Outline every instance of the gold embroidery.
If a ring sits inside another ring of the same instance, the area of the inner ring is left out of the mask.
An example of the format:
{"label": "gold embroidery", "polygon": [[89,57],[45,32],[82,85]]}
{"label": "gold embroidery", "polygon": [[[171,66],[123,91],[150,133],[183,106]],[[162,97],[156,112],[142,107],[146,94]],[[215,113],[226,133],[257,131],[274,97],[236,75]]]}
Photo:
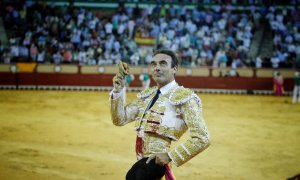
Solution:
{"label": "gold embroidery", "polygon": [[193,95],[193,91],[192,91],[189,89],[181,87],[179,87],[171,94],[170,101],[170,102],[176,104],[176,105],[184,103],[184,101],[188,100]]}
{"label": "gold embroidery", "polygon": [[145,143],[144,150],[144,156],[148,156],[155,153],[159,153],[168,152],[171,144],[171,140],[154,134],[148,133],[146,133],[144,139],[144,145]]}
{"label": "gold embroidery", "polygon": [[140,99],[144,99],[148,97],[152,94],[157,91],[157,87],[153,87],[149,88],[137,94],[137,97]]}
{"label": "gold embroidery", "polygon": [[[186,123],[189,129],[190,135],[191,138],[182,143],[182,145],[175,148],[169,153],[173,162],[178,166],[182,165],[183,164],[209,146],[209,136],[208,131],[205,124],[200,107],[196,99],[192,99],[185,103],[182,107],[182,111],[185,112],[184,117]],[[179,155],[183,157],[185,157],[183,161],[179,156]],[[184,146],[185,147],[187,151],[184,150],[182,146]],[[190,154],[187,153],[188,150]],[[176,152],[180,153],[178,155]]]}
{"label": "gold embroidery", "polygon": [[[144,141],[143,152],[146,157],[154,153],[158,153],[167,152],[174,163],[178,166],[183,164],[209,146],[209,135],[202,114],[202,107],[200,98],[190,90],[185,88],[176,86],[176,87],[170,90],[165,94],[161,96],[150,110],[145,111],[157,88],[151,88],[137,95],[141,99],[132,103],[124,107],[123,96],[115,100],[111,100],[111,107],[113,123],[116,125],[124,125],[136,119],[136,123],[135,125],[141,133]],[[190,137],[180,145],[171,150],[169,149],[170,147],[171,140],[178,140],[188,128],[189,130]]]}

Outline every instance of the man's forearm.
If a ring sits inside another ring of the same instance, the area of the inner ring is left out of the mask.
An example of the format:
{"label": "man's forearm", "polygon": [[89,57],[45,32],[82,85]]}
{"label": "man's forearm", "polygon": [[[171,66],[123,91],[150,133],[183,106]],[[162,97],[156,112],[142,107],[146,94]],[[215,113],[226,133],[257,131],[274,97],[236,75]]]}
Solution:
{"label": "man's forearm", "polygon": [[125,105],[126,101],[126,89],[124,88],[121,92],[117,94],[112,92],[110,94],[110,108],[112,120],[114,125],[118,126],[122,126],[130,122],[134,121],[138,113],[139,109],[139,105],[140,101],[137,100]]}
{"label": "man's forearm", "polygon": [[124,125],[126,121],[125,118],[125,110],[124,106],[125,102],[124,95],[122,91],[118,93],[114,93],[113,90],[110,94],[110,101],[111,107],[110,105],[111,117],[114,125],[119,126],[120,126]]}
{"label": "man's forearm", "polygon": [[208,147],[210,143],[209,139],[205,137],[204,139],[194,138],[192,138],[188,140],[172,150],[168,154],[172,161],[176,166],[180,166],[188,161],[198,154],[203,151]]}

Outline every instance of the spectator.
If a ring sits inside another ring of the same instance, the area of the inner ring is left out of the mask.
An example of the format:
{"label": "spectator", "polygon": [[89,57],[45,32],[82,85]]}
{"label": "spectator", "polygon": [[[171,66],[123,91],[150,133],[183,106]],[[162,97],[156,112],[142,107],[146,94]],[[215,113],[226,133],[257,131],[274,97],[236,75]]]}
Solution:
{"label": "spectator", "polygon": [[19,47],[15,40],[11,40],[12,45],[10,47],[10,52],[12,60],[14,59],[18,59],[19,55]]}
{"label": "spectator", "polygon": [[38,51],[37,58],[37,62],[40,63],[45,63],[45,50],[43,49],[39,49]]}
{"label": "spectator", "polygon": [[112,34],[113,27],[112,23],[108,21],[105,25],[105,31],[106,35],[108,35]]}
{"label": "spectator", "polygon": [[52,58],[54,63],[56,64],[60,64],[62,62],[63,58],[60,52],[58,51],[55,53],[54,53]]}
{"label": "spectator", "polygon": [[278,68],[279,67],[279,63],[280,61],[278,57],[276,55],[276,54],[271,58],[272,68]]}
{"label": "spectator", "polygon": [[73,52],[72,50],[72,61],[71,59],[72,62],[79,63],[79,53],[77,48],[75,48]]}
{"label": "spectator", "polygon": [[6,50],[4,50],[2,57],[1,55],[3,62],[3,63],[7,64],[11,63],[11,57],[12,59],[11,53],[8,49]]}
{"label": "spectator", "polygon": [[72,61],[72,54],[70,49],[65,49],[63,52],[63,63],[71,63]]}
{"label": "spectator", "polygon": [[224,50],[222,49],[221,49],[217,52],[216,56],[215,61],[214,59],[215,63],[219,64],[216,66],[220,67],[224,67],[228,66],[226,64],[228,60],[227,56]]}
{"label": "spectator", "polygon": [[260,56],[258,56],[255,61],[255,66],[257,69],[262,68],[262,60]]}
{"label": "spectator", "polygon": [[79,59],[79,63],[80,65],[84,65],[87,64],[87,53],[86,52],[82,47],[79,52],[79,56],[78,54]]}
{"label": "spectator", "polygon": [[30,47],[30,56],[32,61],[36,61],[37,57],[38,49],[37,47],[33,42]]}
{"label": "spectator", "polygon": [[130,58],[131,64],[134,65],[138,65],[138,64],[140,60],[140,58],[137,52],[133,54]]}
{"label": "spectator", "polygon": [[96,64],[95,53],[95,49],[93,47],[89,47],[87,51],[87,64],[90,65],[95,65]]}
{"label": "spectator", "polygon": [[113,51],[111,55],[111,59],[113,62],[113,64],[118,64],[120,62],[121,58],[121,53],[120,55],[119,51],[113,50]]}
{"label": "spectator", "polygon": [[23,45],[20,45],[19,48],[19,60],[24,61],[28,61],[29,59],[29,51],[27,47]]}

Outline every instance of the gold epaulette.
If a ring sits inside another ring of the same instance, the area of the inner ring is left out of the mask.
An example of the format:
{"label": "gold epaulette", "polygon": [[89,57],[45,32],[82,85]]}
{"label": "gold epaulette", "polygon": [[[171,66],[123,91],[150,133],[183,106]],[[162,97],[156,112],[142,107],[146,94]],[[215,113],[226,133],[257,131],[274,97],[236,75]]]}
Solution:
{"label": "gold epaulette", "polygon": [[156,92],[157,91],[157,87],[155,86],[153,87],[151,87],[138,93],[137,96],[139,99],[144,99],[148,97],[152,94]]}
{"label": "gold epaulette", "polygon": [[184,86],[179,86],[178,88],[174,89],[172,93],[171,92],[170,97],[169,99],[171,104],[174,105],[178,105],[183,104],[193,98],[195,98],[200,105],[201,103],[201,101],[199,97],[191,90],[187,88],[182,87]]}

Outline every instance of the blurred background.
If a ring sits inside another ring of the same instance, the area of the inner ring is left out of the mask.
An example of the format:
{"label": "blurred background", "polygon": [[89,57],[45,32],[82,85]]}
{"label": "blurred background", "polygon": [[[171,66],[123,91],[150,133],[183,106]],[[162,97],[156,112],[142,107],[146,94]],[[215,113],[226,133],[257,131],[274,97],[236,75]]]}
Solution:
{"label": "blurred background", "polygon": [[290,95],[294,87],[296,74],[300,67],[300,16],[298,0],[287,1],[273,0],[195,0],[119,1],[74,1],[54,0],[50,1],[26,0],[14,1],[2,0],[0,4],[0,63],[0,88],[6,89],[110,89],[112,85],[111,79],[118,69],[114,66],[121,60],[130,64],[132,74],[129,87],[133,90],[140,90],[144,81],[142,76],[149,73],[148,67],[153,51],[162,48],[170,49],[176,52],[180,58],[180,68],[177,74],[177,81],[184,86],[192,88],[200,92],[208,92],[260,94],[275,94],[276,82],[283,90],[281,94]]}

